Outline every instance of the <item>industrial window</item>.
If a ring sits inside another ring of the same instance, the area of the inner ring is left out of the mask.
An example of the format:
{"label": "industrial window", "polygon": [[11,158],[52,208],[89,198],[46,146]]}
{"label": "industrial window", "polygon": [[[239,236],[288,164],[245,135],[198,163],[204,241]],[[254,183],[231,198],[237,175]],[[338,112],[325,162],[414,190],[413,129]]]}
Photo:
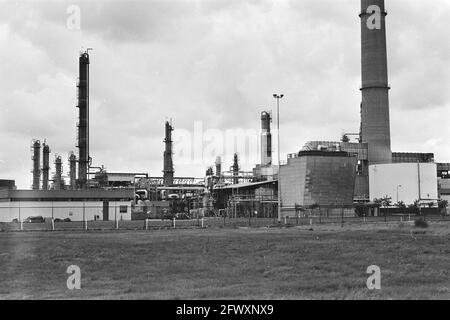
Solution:
{"label": "industrial window", "polygon": [[121,204],[120,209],[120,213],[127,213],[127,208],[129,207],[125,206],[122,206]]}

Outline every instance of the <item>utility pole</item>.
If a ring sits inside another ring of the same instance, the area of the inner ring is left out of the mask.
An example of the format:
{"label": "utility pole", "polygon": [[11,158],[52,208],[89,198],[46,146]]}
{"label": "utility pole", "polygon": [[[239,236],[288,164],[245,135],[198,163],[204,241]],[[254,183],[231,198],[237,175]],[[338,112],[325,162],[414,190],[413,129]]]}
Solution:
{"label": "utility pole", "polygon": [[281,99],[285,96],[282,94],[273,94],[273,96],[277,101],[277,127],[278,151],[278,221],[280,224],[281,220],[281,182],[280,169],[281,165],[280,158],[280,122],[279,109],[279,105],[280,99]]}

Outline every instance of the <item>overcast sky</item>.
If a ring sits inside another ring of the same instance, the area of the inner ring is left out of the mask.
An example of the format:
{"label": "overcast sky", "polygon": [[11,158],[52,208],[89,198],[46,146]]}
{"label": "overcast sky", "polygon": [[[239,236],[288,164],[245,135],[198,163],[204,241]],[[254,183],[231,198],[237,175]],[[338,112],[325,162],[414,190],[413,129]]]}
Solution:
{"label": "overcast sky", "polygon": [[[109,171],[144,172],[161,176],[165,119],[172,118],[175,132],[193,132],[195,123],[220,135],[228,129],[259,129],[261,110],[276,110],[273,92],[286,94],[281,103],[282,159],[301,148],[305,142],[312,140],[339,140],[343,132],[359,132],[360,80],[360,0],[289,0],[93,1],[24,1],[0,0],[0,178],[15,179],[18,188],[29,188],[31,184],[31,139],[47,140],[53,153],[62,155],[66,174],[68,151],[75,150],[77,114],[75,85],[78,74],[78,57],[81,49],[91,47],[91,154],[94,165],[104,164]],[[434,152],[437,162],[450,162],[450,63],[449,32],[450,0],[386,0],[389,70],[392,150],[399,152]],[[177,161],[179,155],[175,154],[175,175],[203,177],[206,166],[214,161],[214,154],[205,155],[203,161],[192,163]],[[68,10],[73,3],[80,8],[80,29],[69,27],[73,11]],[[231,166],[232,154],[224,154],[224,167]],[[243,169],[250,170],[253,164],[243,161]],[[187,144],[175,143],[175,153]]]}

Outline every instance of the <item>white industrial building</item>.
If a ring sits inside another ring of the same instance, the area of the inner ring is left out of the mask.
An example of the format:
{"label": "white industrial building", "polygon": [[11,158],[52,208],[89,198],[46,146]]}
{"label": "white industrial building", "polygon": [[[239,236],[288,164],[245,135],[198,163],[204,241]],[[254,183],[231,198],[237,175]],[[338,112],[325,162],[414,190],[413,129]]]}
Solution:
{"label": "white industrial building", "polygon": [[34,216],[41,216],[45,218],[63,219],[68,218],[72,221],[95,220],[131,220],[131,204],[134,197],[134,189],[120,189],[108,190],[100,189],[78,190],[20,190],[2,189],[0,192],[0,222],[10,222],[15,219],[19,221]]}
{"label": "white industrial building", "polygon": [[382,198],[386,196],[391,197],[394,204],[402,200],[406,205],[413,204],[417,199],[422,203],[438,202],[438,185],[436,172],[437,168],[435,163],[393,163],[391,164],[381,164],[369,166],[369,191],[371,200]]}

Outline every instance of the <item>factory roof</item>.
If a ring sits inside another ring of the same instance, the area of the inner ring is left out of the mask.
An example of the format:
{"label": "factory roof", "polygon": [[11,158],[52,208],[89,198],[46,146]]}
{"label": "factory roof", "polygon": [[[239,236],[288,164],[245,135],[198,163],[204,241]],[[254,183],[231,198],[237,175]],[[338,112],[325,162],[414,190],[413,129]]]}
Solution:
{"label": "factory roof", "polygon": [[0,190],[0,200],[23,201],[78,201],[123,200],[134,199],[134,189],[125,188],[123,189],[113,189],[109,190],[103,189],[67,190]]}

